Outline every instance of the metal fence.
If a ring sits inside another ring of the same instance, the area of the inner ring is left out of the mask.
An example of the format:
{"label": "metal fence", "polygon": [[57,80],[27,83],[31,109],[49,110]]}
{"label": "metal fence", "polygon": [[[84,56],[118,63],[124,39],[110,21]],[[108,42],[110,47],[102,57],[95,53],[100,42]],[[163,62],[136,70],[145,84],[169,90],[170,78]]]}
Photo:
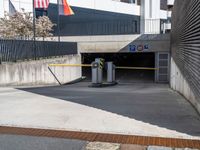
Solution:
{"label": "metal fence", "polygon": [[140,32],[144,32],[146,34],[162,34],[166,33],[166,27],[165,29],[167,21],[166,19],[141,19],[142,31]]}
{"label": "metal fence", "polygon": [[35,43],[34,45],[34,41],[20,40],[1,40],[0,38],[0,61],[3,62],[13,62],[17,61],[30,60],[44,58],[49,58],[57,56],[61,56],[73,54],[77,54],[77,43],[73,42],[64,42],[44,41],[35,41]]}

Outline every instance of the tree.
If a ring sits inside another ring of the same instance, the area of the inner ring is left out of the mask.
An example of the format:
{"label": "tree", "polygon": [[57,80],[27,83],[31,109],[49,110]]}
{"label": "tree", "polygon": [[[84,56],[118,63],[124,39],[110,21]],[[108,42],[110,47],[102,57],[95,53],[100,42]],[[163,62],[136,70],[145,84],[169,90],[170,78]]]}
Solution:
{"label": "tree", "polygon": [[56,25],[52,23],[50,19],[46,16],[42,16],[37,19],[36,20],[36,37],[43,37],[41,38],[50,37],[54,35],[50,32],[54,30],[52,28]]}
{"label": "tree", "polygon": [[[17,13],[11,16],[7,13],[5,14],[4,18],[0,18],[0,37],[6,39],[33,39],[33,20],[32,13],[26,12],[23,9],[22,12],[15,12]],[[38,18],[36,18],[36,25],[35,27],[36,37],[42,37],[44,40],[44,38],[52,36],[52,33],[50,33],[52,30],[53,26],[55,26],[47,16],[42,16]]]}

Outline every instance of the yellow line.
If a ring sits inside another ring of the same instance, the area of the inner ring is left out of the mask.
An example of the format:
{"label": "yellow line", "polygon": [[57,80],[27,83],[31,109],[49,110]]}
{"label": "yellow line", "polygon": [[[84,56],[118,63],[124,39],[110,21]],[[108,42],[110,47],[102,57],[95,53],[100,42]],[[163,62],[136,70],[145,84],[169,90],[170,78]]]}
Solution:
{"label": "yellow line", "polygon": [[[49,64],[50,67],[90,67],[93,65],[89,64]],[[127,69],[132,70],[158,70],[158,68],[154,68],[140,67],[130,67],[120,66],[116,66],[116,69],[125,69],[129,70]]]}
{"label": "yellow line", "polygon": [[90,67],[93,65],[89,64],[49,64],[49,66],[54,67]]}
{"label": "yellow line", "polygon": [[136,70],[158,70],[158,68],[153,68],[139,67],[127,67],[121,66],[117,66],[116,69],[123,69]]}

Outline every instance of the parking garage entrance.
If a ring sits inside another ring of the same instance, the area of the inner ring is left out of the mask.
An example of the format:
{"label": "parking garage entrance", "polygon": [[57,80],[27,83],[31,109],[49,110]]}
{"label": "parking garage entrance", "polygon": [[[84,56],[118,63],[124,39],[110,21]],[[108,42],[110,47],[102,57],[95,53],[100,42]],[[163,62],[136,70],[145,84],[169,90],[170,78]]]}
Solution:
{"label": "parking garage entrance", "polygon": [[[147,53],[82,53],[82,63],[84,64],[88,64],[92,63],[95,59],[96,58],[104,58],[107,63],[107,61],[111,61],[117,66],[136,67],[156,68],[155,67],[155,57],[156,57],[154,52],[152,52]],[[136,70],[130,69],[116,69],[116,80],[120,82],[125,82],[129,83],[134,82],[154,82],[155,80],[155,70],[140,70],[134,69]],[[89,68],[82,68],[82,75],[87,77],[88,80],[91,80],[91,69]],[[106,79],[106,70],[104,70],[104,79]]]}

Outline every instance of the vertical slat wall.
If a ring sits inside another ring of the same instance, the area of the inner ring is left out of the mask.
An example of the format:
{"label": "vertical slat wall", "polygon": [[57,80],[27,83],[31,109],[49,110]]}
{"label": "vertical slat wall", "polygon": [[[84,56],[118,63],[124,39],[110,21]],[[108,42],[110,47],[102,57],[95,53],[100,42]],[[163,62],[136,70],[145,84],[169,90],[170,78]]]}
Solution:
{"label": "vertical slat wall", "polygon": [[[77,36],[98,35],[114,35],[133,34],[140,34],[140,16],[127,14],[123,12],[121,13],[93,9],[78,7],[73,7],[72,5],[73,12],[74,10],[75,15],[69,16],[60,16],[60,35],[63,36]],[[48,8],[48,15],[52,22],[58,25],[57,20],[57,5],[51,3]],[[54,29],[53,34],[56,35],[58,34],[58,26],[55,26]],[[111,6],[109,7],[113,7],[115,6]]]}
{"label": "vertical slat wall", "polygon": [[35,44],[35,50],[34,47],[34,43],[33,41],[23,40],[4,40],[0,39],[0,61],[4,62],[8,62],[28,60],[44,58],[48,58],[57,56],[61,56],[73,54],[77,54],[77,43],[75,42],[65,42],[45,41],[36,41]]}
{"label": "vertical slat wall", "polygon": [[172,44],[171,48],[172,52],[172,56],[177,66],[178,66],[186,80],[187,80],[191,88],[199,100],[200,98],[200,0],[176,0],[174,5],[172,17],[172,27],[171,42]]}

